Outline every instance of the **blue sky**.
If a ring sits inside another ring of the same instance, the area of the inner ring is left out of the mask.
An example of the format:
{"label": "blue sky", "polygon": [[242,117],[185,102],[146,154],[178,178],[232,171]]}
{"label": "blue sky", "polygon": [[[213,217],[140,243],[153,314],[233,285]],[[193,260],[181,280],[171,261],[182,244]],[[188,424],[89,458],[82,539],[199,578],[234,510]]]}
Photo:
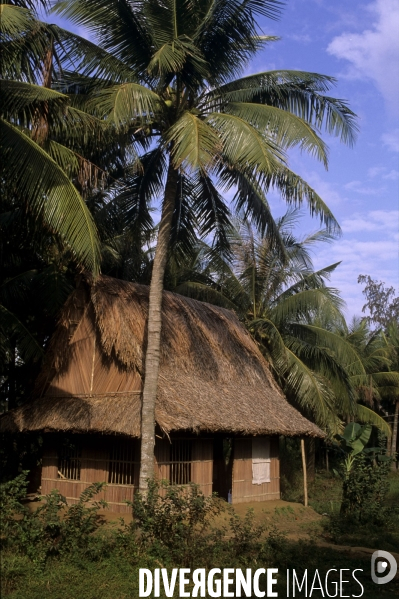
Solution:
{"label": "blue sky", "polygon": [[[264,34],[281,36],[280,41],[270,45],[245,70],[249,73],[277,69],[297,69],[322,73],[336,77],[338,82],[331,95],[347,100],[359,117],[359,134],[354,149],[343,146],[336,138],[326,139],[330,147],[329,170],[302,153],[291,154],[291,168],[313,186],[334,213],[342,228],[343,236],[335,243],[319,245],[314,252],[314,261],[317,268],[342,260],[341,264],[332,277],[331,283],[340,290],[347,304],[347,316],[360,315],[364,300],[361,287],[357,282],[358,274],[367,274],[399,289],[399,208],[398,204],[399,192],[399,2],[395,0],[376,0],[369,3],[358,0],[288,0],[279,21],[261,21]],[[300,235],[316,230],[317,222],[305,217],[300,224]],[[282,214],[286,206],[275,196],[270,196],[270,202],[276,215]],[[62,24],[58,18],[50,16],[46,20]],[[62,26],[77,31],[63,20]]]}

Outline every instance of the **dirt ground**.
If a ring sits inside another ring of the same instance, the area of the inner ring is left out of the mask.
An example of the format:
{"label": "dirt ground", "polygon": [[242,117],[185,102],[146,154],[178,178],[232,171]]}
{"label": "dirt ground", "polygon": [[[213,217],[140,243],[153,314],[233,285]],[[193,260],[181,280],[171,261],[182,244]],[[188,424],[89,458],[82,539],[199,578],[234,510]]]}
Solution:
{"label": "dirt ground", "polygon": [[[329,548],[348,553],[353,557],[366,557],[381,547],[360,547],[341,545],[326,542],[322,538],[322,521],[326,516],[321,515],[310,507],[305,508],[302,504],[280,500],[273,501],[245,503],[232,506],[238,515],[243,518],[249,509],[254,510],[254,524],[264,524],[266,528],[273,527],[285,535],[287,539],[294,541],[303,540],[311,541],[322,547]],[[132,522],[132,515],[115,513],[108,510],[101,510],[100,515],[109,525],[119,526],[121,517],[127,523]],[[215,521],[215,526],[222,526],[229,517],[228,512],[223,512]],[[32,500],[29,504],[29,509],[36,509],[40,503]],[[399,554],[391,552],[395,559],[399,562]],[[396,578],[399,578],[399,573]]]}

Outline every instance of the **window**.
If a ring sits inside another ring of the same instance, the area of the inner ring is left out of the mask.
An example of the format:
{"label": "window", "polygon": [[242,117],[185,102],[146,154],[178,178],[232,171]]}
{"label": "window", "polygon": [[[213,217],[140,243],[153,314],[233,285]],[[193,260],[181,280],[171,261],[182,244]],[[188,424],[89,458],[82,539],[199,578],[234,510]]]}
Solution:
{"label": "window", "polygon": [[110,456],[108,476],[108,483],[112,484],[127,485],[134,485],[135,453],[135,443],[130,439],[117,439],[112,444],[110,451]]}
{"label": "window", "polygon": [[80,445],[66,442],[60,449],[58,455],[58,478],[72,480],[80,480],[81,476],[81,460],[82,454]]}
{"label": "window", "polygon": [[191,480],[192,440],[173,440],[173,441],[170,447],[170,484],[181,485],[188,484]]}

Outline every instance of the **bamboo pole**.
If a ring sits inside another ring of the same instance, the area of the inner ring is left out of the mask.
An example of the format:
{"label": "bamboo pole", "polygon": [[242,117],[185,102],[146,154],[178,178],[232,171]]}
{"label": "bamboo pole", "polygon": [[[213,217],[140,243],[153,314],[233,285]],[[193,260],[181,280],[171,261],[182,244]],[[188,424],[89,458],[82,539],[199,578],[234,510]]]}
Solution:
{"label": "bamboo pole", "polygon": [[306,462],[305,447],[305,443],[304,438],[301,438],[301,450],[302,458],[303,474],[304,496],[304,506],[308,508],[308,500],[307,481]]}

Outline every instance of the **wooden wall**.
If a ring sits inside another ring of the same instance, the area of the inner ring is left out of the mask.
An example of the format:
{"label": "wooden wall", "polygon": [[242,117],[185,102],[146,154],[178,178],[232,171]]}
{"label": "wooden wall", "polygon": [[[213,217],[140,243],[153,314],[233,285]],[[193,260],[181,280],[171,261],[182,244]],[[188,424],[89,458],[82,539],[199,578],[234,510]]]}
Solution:
{"label": "wooden wall", "polygon": [[164,479],[169,480],[170,474],[170,449],[172,441],[187,440],[192,441],[191,470],[191,481],[199,485],[201,490],[206,497],[212,495],[213,456],[213,438],[183,437],[176,436],[171,438],[171,443],[167,438],[163,439],[156,438],[155,455],[155,476],[159,479]]}
{"label": "wooden wall", "polygon": [[[107,482],[106,488],[93,499],[97,500],[104,499],[109,505],[109,510],[118,513],[131,513],[131,507],[125,504],[125,500],[133,501],[134,488],[138,485],[139,463],[134,463],[134,485],[112,484],[108,482],[110,447],[113,441],[118,441],[118,438],[107,437],[101,438],[86,435],[82,439],[82,451],[80,480],[64,480],[58,473],[58,451],[55,444],[47,443],[43,456],[41,494],[46,495],[53,489],[58,489],[60,493],[66,497],[68,504],[77,503],[80,495],[84,489],[94,482]],[[138,441],[132,438],[131,443],[138,445]]]}
{"label": "wooden wall", "polygon": [[233,470],[232,493],[232,503],[241,503],[263,501],[276,499],[280,499],[280,479],[279,456],[279,441],[277,436],[272,436],[270,446],[270,482],[257,485],[252,484],[252,437],[236,437],[234,441],[234,455]]}
{"label": "wooden wall", "polygon": [[[139,441],[133,438],[130,442],[136,446],[134,468],[134,484],[112,484],[108,482],[110,451],[112,443],[118,442],[118,438],[109,436],[79,436],[82,446],[80,480],[63,480],[58,471],[58,451],[55,441],[46,443],[43,459],[41,495],[45,495],[55,488],[67,498],[68,503],[76,503],[82,491],[94,482],[107,482],[107,487],[95,499],[103,499],[108,502],[110,511],[120,513],[131,513],[131,508],[125,504],[124,500],[133,501],[134,489],[138,487],[139,465]],[[240,503],[280,499],[280,480],[278,446],[278,437],[271,437],[270,452],[270,482],[259,485],[252,485],[252,437],[235,437],[234,442],[232,481],[227,484],[232,490],[232,503]],[[155,476],[160,479],[169,479],[170,472],[171,442],[187,438],[192,442],[191,463],[191,481],[198,484],[205,496],[211,496],[213,488],[213,439],[198,437],[176,437],[169,439],[156,438],[155,455]]]}
{"label": "wooden wall", "polygon": [[[131,508],[123,502],[126,500],[133,501],[134,489],[138,487],[139,467],[139,441],[133,438],[130,442],[136,446],[134,469],[134,484],[110,484],[109,479],[109,465],[112,443],[116,443],[120,439],[109,436],[78,436],[74,437],[80,441],[82,447],[80,480],[69,480],[63,479],[58,470],[59,464],[58,449],[54,437],[49,438],[46,444],[43,456],[41,495],[45,495],[55,488],[66,497],[68,503],[76,503],[82,491],[94,482],[107,482],[105,490],[96,496],[95,500],[104,499],[109,505],[109,511],[120,513],[131,513]],[[210,496],[212,492],[213,442],[211,438],[190,438],[192,442],[191,463],[191,480],[199,485],[205,496]],[[170,465],[170,440],[157,438],[155,452],[155,476],[161,479],[169,479]]]}

